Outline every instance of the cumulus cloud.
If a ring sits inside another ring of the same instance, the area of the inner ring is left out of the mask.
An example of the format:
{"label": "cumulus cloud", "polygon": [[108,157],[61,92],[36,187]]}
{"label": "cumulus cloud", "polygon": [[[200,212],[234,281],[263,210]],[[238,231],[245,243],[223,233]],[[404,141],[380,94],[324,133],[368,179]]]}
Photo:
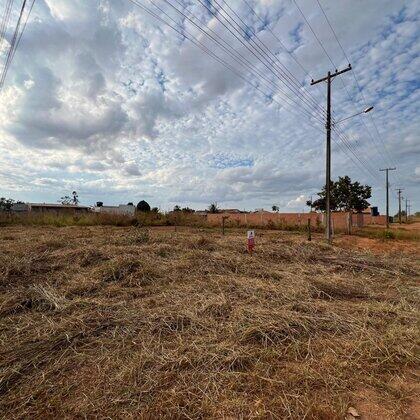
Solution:
{"label": "cumulus cloud", "polygon": [[290,208],[296,209],[297,208],[301,208],[305,206],[306,204],[307,198],[305,195],[301,195],[296,198],[297,199],[291,200],[287,203],[287,207]]}
{"label": "cumulus cloud", "polygon": [[[322,124],[315,119],[309,121],[302,102],[295,104],[280,91],[274,92],[266,82],[273,82],[292,98],[297,97],[271,71],[278,59],[305,88],[299,88],[325,108],[325,86],[310,87],[310,78],[324,75],[332,66],[292,2],[252,0],[252,5],[263,20],[258,19],[242,1],[234,0],[228,4],[249,25],[248,38],[254,31],[274,54],[268,66],[260,63],[246,41],[239,42],[216,17],[198,3],[183,1],[185,14],[191,18],[196,15],[201,27],[221,37],[266,80],[259,79],[258,90],[250,87],[258,81],[243,65],[209,40],[199,29],[166,5],[162,6],[166,15],[154,8],[165,20],[170,16],[181,31],[187,31],[244,76],[240,78],[187,40],[127,1],[38,0],[0,97],[0,177],[1,193],[18,199],[38,201],[55,200],[66,191],[76,190],[85,204],[97,201],[126,202],[146,197],[155,205],[169,209],[174,203],[202,207],[212,201],[243,208],[270,207],[279,202],[282,208],[301,209],[308,196],[320,190],[324,182],[325,137]],[[365,4],[362,12],[357,2],[345,2],[338,7],[332,0],[322,0],[323,5],[355,69],[363,97],[350,73],[333,83],[333,107],[336,118],[348,116],[365,107],[363,99],[375,105],[374,124],[369,116],[348,120],[341,127],[348,137],[348,145],[333,136],[333,177],[346,174],[373,186],[375,204],[383,207],[384,193],[381,166],[398,165],[398,173],[393,172],[391,182],[405,185],[411,198],[418,197],[419,122],[417,108],[420,93],[416,79],[420,48],[417,20],[420,10],[419,2],[372,1]],[[338,67],[347,63],[318,6],[309,0],[301,0],[299,4]],[[285,51],[273,34],[295,55]]]}

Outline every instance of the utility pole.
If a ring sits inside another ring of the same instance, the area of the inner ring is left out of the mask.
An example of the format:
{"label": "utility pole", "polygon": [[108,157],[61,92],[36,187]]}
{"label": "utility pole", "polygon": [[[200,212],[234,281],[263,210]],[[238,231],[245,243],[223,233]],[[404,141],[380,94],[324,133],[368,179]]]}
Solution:
{"label": "utility pole", "polygon": [[398,193],[399,209],[398,216],[399,220],[399,224],[401,224],[402,223],[401,218],[401,201],[402,197],[401,196],[401,192],[404,190],[402,189],[397,189]]}
{"label": "utility pole", "polygon": [[408,204],[409,200],[406,198],[405,197],[406,207],[406,217],[405,215],[406,219],[406,223],[408,223]]}
{"label": "utility pole", "polygon": [[327,83],[327,110],[326,133],[326,202],[326,236],[327,242],[331,244],[331,213],[330,204],[331,162],[331,83],[333,78],[348,71],[352,70],[351,64],[349,64],[348,67],[343,70],[339,71],[336,69],[334,73],[328,72],[326,77],[316,80],[311,80],[311,85],[326,81]]}
{"label": "utility pole", "polygon": [[396,167],[392,168],[389,168],[379,169],[379,171],[386,171],[386,227],[388,230],[389,226],[389,187],[388,174],[390,170],[396,170]]}

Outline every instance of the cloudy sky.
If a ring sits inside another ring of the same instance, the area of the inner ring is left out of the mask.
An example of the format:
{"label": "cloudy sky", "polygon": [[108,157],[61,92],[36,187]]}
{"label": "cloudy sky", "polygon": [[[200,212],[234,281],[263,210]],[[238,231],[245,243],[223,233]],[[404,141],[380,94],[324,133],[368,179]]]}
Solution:
{"label": "cloudy sky", "polygon": [[[136,0],[140,7],[127,0],[37,0],[0,95],[0,195],[26,201],[56,202],[59,197],[77,190],[82,203],[91,205],[96,201],[114,204],[145,199],[153,206],[169,209],[176,204],[203,209],[216,200],[221,206],[251,209],[279,205],[283,211],[303,211],[306,198],[318,191],[325,181],[325,136],[323,124],[326,95],[326,84],[310,85],[311,78],[323,77],[327,71],[347,66],[348,62],[316,0]],[[333,132],[333,179],[346,174],[373,187],[372,203],[384,211],[385,175],[378,168],[397,165],[398,170],[390,173],[392,188],[391,211],[397,210],[395,188],[403,187],[415,210],[420,210],[419,72],[419,30],[420,2],[411,0],[319,0],[354,70],[333,81],[333,109],[336,122],[374,104],[374,111],[338,124]],[[3,64],[21,1],[15,0],[6,41],[1,44]],[[6,6],[6,0],[0,0],[0,17]],[[148,14],[143,7],[147,7],[155,16]]]}

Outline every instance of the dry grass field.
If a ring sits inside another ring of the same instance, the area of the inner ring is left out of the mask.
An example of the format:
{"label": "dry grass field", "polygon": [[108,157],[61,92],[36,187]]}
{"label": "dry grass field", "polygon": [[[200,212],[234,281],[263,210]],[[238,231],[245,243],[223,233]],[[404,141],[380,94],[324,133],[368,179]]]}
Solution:
{"label": "dry grass field", "polygon": [[[406,254],[403,245],[373,253],[338,237],[335,247],[325,245],[318,234],[308,243],[301,233],[257,231],[256,252],[252,257],[245,252],[245,232],[231,231],[224,237],[217,231],[193,229],[116,227],[46,227],[12,226],[0,228],[0,417],[5,418],[70,418],[77,417],[171,419],[227,418],[343,419],[351,406],[365,419],[419,419],[418,351],[419,281],[418,245],[414,243]],[[360,238],[365,243],[380,244],[380,240]]]}

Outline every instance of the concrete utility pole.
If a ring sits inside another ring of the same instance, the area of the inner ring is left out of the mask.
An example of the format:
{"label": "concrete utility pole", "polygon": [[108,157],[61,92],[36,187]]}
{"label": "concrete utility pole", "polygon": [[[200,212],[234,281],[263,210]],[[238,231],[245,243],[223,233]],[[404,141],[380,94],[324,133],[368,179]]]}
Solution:
{"label": "concrete utility pole", "polygon": [[386,227],[388,230],[389,226],[389,187],[388,174],[390,170],[396,170],[396,167],[392,168],[389,168],[379,169],[379,171],[386,171]]}
{"label": "concrete utility pole", "polygon": [[329,244],[331,241],[331,221],[330,198],[331,169],[331,83],[333,78],[348,71],[352,69],[350,63],[347,68],[338,72],[337,68],[334,73],[328,72],[326,77],[316,80],[311,80],[311,85],[326,81],[327,83],[327,109],[326,132],[326,140],[327,138],[326,147],[326,238]]}
{"label": "concrete utility pole", "polygon": [[403,190],[404,189],[399,189],[395,190],[398,191],[399,210],[398,215],[399,220],[399,224],[401,224],[402,223],[401,218],[401,201],[402,197],[401,194]]}

